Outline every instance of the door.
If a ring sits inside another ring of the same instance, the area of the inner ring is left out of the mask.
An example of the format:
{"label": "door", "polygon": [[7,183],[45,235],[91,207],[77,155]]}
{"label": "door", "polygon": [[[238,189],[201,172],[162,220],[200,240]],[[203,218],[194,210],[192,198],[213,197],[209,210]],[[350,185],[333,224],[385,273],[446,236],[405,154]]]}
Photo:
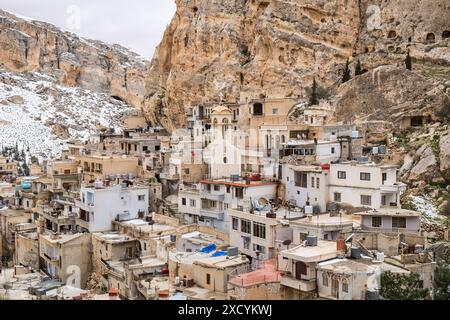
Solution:
{"label": "door", "polygon": [[339,299],[339,294],[338,296],[339,290],[339,283],[338,279],[332,279],[332,284],[331,293],[332,297],[336,297],[334,298]]}
{"label": "door", "polygon": [[296,270],[295,275],[297,280],[301,280],[301,276],[307,274],[307,271],[306,264],[302,262],[296,262],[296,266],[295,264]]}

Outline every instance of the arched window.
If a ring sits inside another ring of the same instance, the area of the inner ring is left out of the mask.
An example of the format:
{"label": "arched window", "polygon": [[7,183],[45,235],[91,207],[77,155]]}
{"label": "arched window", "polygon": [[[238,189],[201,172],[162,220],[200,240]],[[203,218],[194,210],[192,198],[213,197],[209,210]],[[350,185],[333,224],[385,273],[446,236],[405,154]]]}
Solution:
{"label": "arched window", "polygon": [[222,121],[223,124],[228,124],[229,122],[227,118],[224,118]]}
{"label": "arched window", "polygon": [[281,138],[281,142],[284,143],[285,143],[286,140],[284,135],[282,135]]}
{"label": "arched window", "polygon": [[218,119],[216,118],[215,117],[213,121],[214,125],[217,125],[218,123]]}
{"label": "arched window", "polygon": [[324,287],[328,287],[328,278],[329,280],[327,273],[323,272],[322,277],[322,284]]}
{"label": "arched window", "polygon": [[226,158],[228,157],[224,157],[223,159],[223,163],[226,164],[227,164],[228,159]]}
{"label": "arched window", "polygon": [[348,279],[343,279],[342,282],[342,291],[346,293],[350,292],[349,291],[349,286]]}

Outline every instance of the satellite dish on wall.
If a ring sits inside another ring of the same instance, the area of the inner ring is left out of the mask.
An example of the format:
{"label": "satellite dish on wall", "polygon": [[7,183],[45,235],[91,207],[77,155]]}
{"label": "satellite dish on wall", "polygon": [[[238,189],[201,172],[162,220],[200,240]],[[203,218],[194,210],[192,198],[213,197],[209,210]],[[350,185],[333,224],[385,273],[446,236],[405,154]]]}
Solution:
{"label": "satellite dish on wall", "polygon": [[285,240],[284,242],[283,240],[283,245],[285,245],[286,247],[290,247],[288,246],[292,244],[292,240]]}

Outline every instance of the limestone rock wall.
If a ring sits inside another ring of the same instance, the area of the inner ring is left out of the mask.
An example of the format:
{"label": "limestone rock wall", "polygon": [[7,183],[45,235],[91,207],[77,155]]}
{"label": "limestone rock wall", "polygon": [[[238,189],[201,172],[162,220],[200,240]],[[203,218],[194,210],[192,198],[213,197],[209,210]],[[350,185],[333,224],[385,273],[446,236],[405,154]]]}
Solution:
{"label": "limestone rock wall", "polygon": [[83,39],[74,34],[63,31],[48,23],[26,20],[0,10],[0,62],[10,71],[16,72],[35,71],[53,76],[63,85],[79,87],[111,95],[120,99],[135,107],[142,107],[145,92],[145,78],[147,73],[146,62],[142,57],[118,45],[111,45],[98,41]]}

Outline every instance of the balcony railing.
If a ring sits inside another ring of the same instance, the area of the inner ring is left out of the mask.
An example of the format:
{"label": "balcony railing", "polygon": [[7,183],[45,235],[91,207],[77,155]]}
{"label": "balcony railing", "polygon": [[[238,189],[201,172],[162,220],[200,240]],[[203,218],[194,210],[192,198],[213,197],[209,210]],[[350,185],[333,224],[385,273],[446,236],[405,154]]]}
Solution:
{"label": "balcony railing", "polygon": [[295,289],[306,292],[308,292],[312,291],[316,289],[316,282],[315,280],[311,281],[303,280],[299,280],[290,276],[286,275],[281,278],[281,285]]}

